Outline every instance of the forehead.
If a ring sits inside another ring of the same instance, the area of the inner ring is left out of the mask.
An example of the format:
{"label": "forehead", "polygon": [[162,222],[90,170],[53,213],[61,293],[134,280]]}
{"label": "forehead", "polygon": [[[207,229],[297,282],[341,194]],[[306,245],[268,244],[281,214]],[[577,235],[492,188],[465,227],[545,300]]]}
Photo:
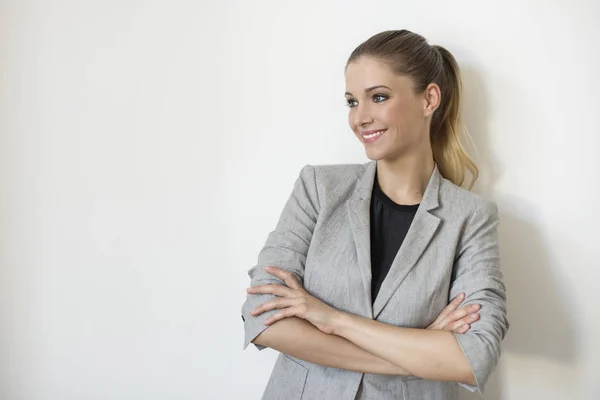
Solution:
{"label": "forehead", "polygon": [[396,74],[392,70],[386,63],[371,57],[362,57],[357,60],[349,64],[345,72],[346,89],[356,95],[362,93],[364,89],[378,85],[386,85],[393,89],[402,90],[410,86],[410,80],[408,77]]}

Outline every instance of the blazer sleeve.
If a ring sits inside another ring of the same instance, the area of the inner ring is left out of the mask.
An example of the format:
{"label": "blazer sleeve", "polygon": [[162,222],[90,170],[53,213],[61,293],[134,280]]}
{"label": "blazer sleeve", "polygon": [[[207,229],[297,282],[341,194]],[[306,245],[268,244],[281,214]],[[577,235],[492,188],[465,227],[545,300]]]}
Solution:
{"label": "blazer sleeve", "polygon": [[481,201],[473,213],[465,227],[460,241],[454,268],[450,295],[450,299],[462,292],[466,294],[464,304],[481,304],[480,319],[471,325],[471,329],[465,334],[455,334],[456,339],[467,358],[473,371],[477,383],[476,387],[464,384],[460,385],[474,392],[479,391],[482,395],[487,380],[496,367],[501,354],[501,343],[510,327],[507,317],[506,294],[505,286],[500,268],[500,258],[498,238],[498,229],[499,221],[497,205],[493,202]]}
{"label": "blazer sleeve", "polygon": [[[280,279],[263,271],[265,266],[275,266],[292,271],[299,281],[303,284],[305,262],[319,211],[319,202],[314,167],[307,165],[302,168],[294,185],[293,190],[285,205],[274,230],[270,232],[265,243],[258,256],[257,264],[247,272],[251,279],[250,286],[254,286],[266,284],[285,284]],[[247,347],[259,334],[267,328],[264,324],[265,320],[278,310],[272,310],[255,317],[249,314],[256,307],[274,298],[273,294],[248,294],[242,308],[242,318],[244,322],[245,335],[243,349]],[[263,350],[265,346],[254,344],[258,350]]]}

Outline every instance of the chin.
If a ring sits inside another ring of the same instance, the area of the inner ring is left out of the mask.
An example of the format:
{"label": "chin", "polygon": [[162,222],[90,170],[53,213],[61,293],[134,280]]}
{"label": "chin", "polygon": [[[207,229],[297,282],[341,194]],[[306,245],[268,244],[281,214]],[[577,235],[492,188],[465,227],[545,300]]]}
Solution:
{"label": "chin", "polygon": [[375,149],[366,150],[366,155],[370,160],[375,161],[388,161],[392,162],[397,160],[401,158],[407,154],[407,152],[405,149],[398,151],[392,151],[391,149],[387,149],[387,151],[380,149],[379,151],[375,151]]}
{"label": "chin", "polygon": [[390,151],[385,151],[387,150],[383,149],[366,148],[365,151],[366,156],[371,160],[376,161],[382,160],[390,157],[391,156]]}

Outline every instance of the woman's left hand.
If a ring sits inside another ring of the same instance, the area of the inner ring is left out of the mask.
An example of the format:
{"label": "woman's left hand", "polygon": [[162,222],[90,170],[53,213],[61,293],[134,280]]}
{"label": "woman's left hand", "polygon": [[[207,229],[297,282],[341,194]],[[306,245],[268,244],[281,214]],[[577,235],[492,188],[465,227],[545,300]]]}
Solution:
{"label": "woman's left hand", "polygon": [[255,308],[251,313],[255,317],[269,310],[280,309],[265,321],[265,325],[270,325],[284,318],[295,316],[307,320],[324,333],[331,334],[333,330],[332,324],[335,318],[339,316],[342,312],[330,306],[306,292],[302,286],[291,272],[277,267],[265,267],[266,271],[284,281],[286,285],[274,284],[269,284],[256,286],[248,288],[247,292],[251,294],[272,294],[278,297]]}

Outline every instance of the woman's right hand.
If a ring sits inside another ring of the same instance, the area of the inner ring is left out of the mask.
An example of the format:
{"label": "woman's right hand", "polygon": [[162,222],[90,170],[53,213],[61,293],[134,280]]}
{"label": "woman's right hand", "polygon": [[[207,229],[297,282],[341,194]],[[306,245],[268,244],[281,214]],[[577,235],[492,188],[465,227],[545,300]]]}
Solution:
{"label": "woman's right hand", "polygon": [[464,299],[464,293],[461,293],[445,307],[433,323],[429,325],[426,329],[444,330],[447,331],[464,334],[470,329],[470,324],[478,320],[479,316],[478,312],[480,308],[479,304],[470,305],[459,308],[459,306]]}

